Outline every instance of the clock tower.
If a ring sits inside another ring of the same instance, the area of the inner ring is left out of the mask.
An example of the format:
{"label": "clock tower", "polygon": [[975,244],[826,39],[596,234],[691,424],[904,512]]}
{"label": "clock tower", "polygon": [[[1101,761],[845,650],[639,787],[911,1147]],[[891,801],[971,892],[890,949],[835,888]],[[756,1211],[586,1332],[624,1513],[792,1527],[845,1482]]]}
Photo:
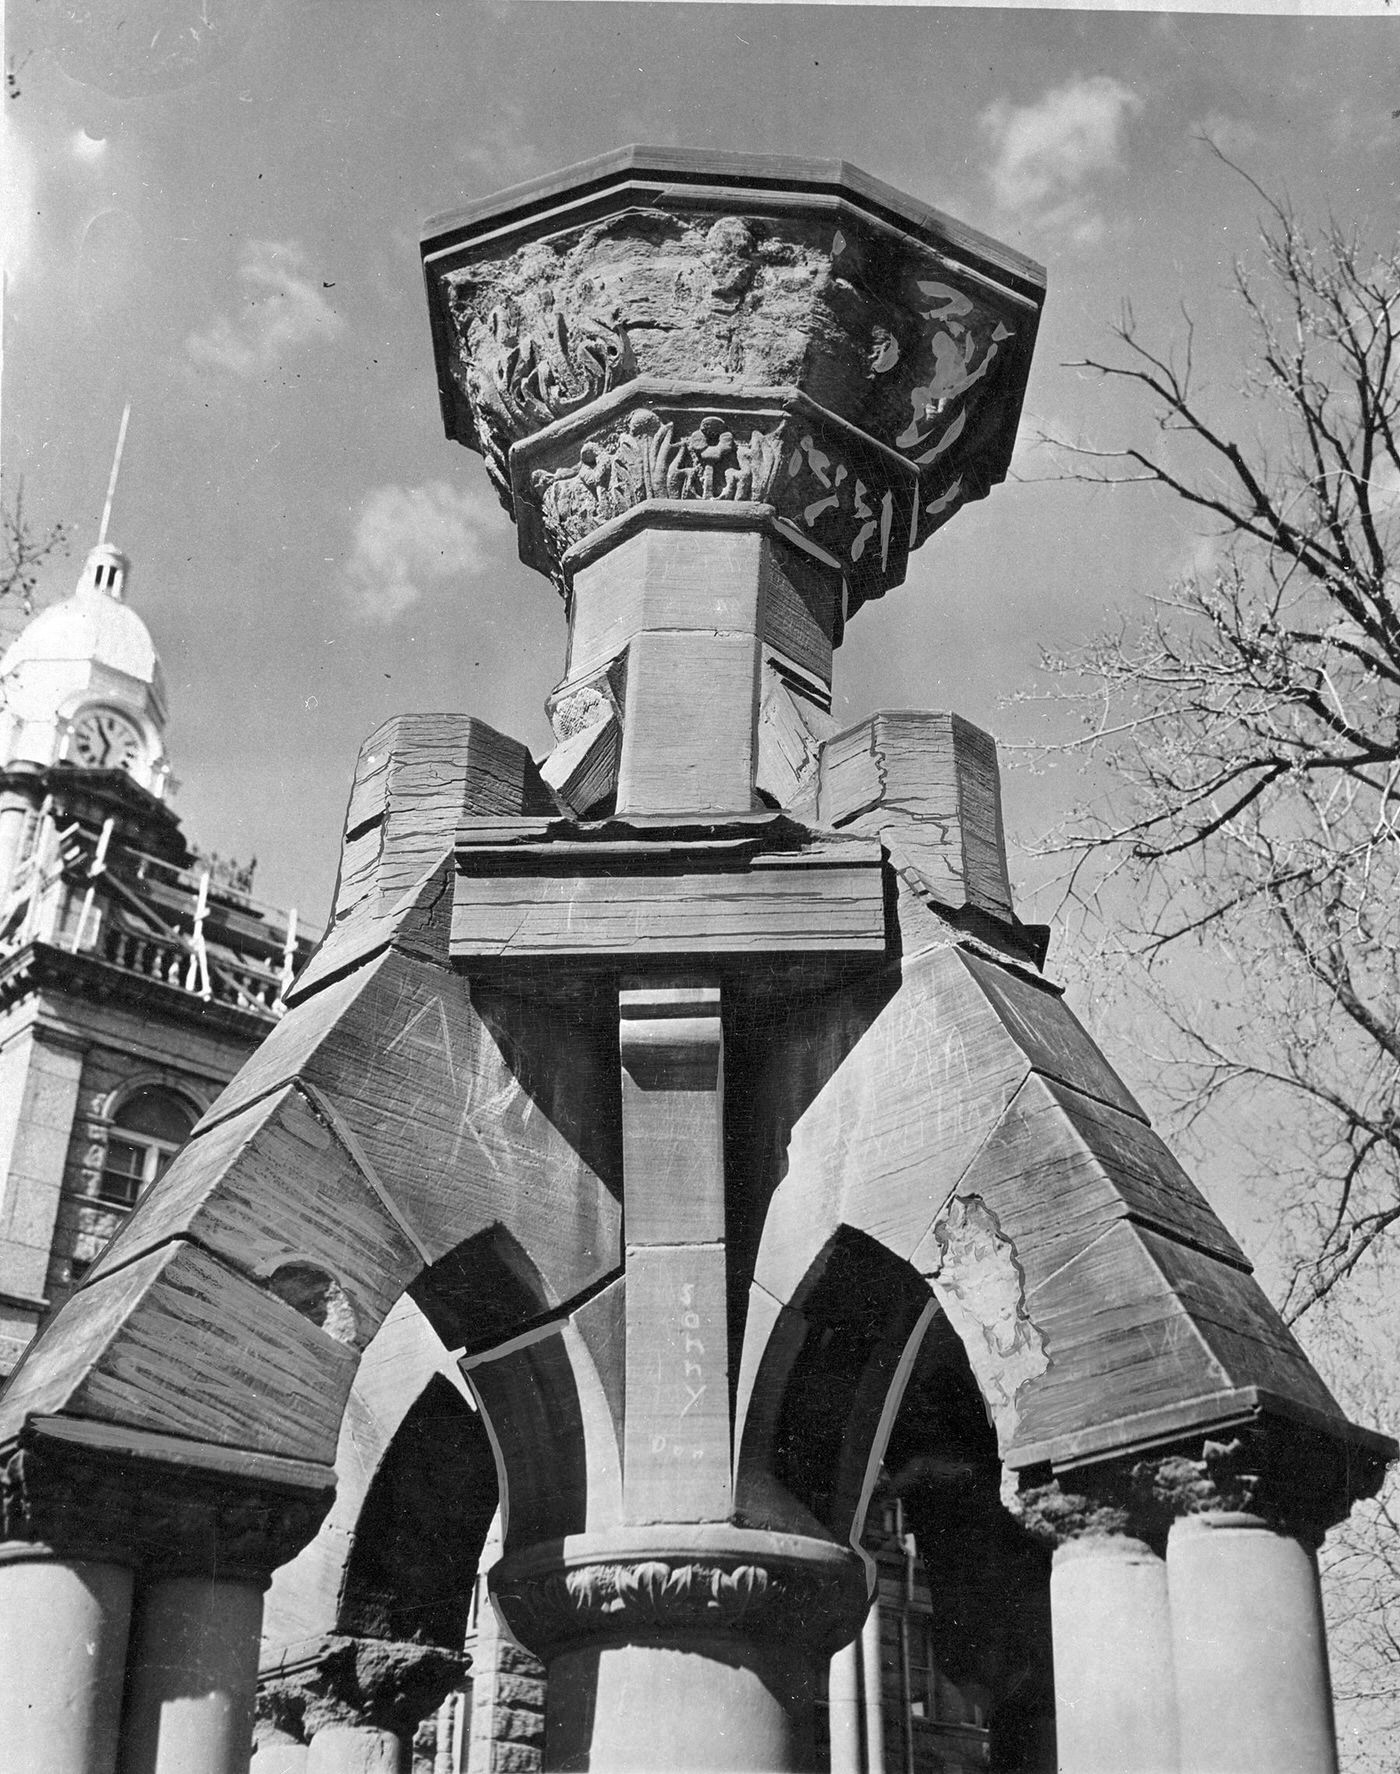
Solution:
{"label": "clock tower", "polygon": [[7,764],[29,762],[42,767],[68,762],[80,767],[122,769],[156,799],[163,799],[169,772],[163,738],[167,715],[166,689],[159,660],[146,624],[125,600],[130,564],[123,551],[104,541],[91,550],[73,595],[36,615],[0,660],[0,759]]}
{"label": "clock tower", "polygon": [[260,905],[252,898],[252,870],[203,854],[190,843],[173,808],[165,738],[168,704],[161,665],[148,626],[126,600],[130,560],[104,540],[91,550],[74,593],[34,615],[0,659],[0,1377],[75,1285],[220,1089],[281,1015],[281,995],[308,946],[290,916]]}

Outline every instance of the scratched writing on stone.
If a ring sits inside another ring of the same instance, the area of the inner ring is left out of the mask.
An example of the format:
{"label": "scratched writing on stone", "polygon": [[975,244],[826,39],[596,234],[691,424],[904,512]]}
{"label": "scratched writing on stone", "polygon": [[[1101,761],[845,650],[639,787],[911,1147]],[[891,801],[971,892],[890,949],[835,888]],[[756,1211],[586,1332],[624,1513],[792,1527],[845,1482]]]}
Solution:
{"label": "scratched writing on stone", "polygon": [[402,1096],[394,1103],[394,1120],[416,1126],[428,1121],[441,1126],[444,1097],[453,1104],[452,1140],[446,1162],[456,1164],[468,1144],[477,1150],[498,1178],[517,1170],[518,1149],[527,1142],[536,1105],[505,1062],[486,1024],[473,1016],[465,1030],[458,1017],[456,1046],[453,1039],[453,1024],[442,996],[435,994],[414,1007],[384,1048],[385,1056],[399,1052],[408,1063]]}
{"label": "scratched writing on stone", "polygon": [[[696,1288],[694,1283],[683,1283],[680,1289],[679,1329],[681,1334],[682,1389],[684,1398],[677,1415],[683,1419],[697,1406],[707,1390],[704,1365],[705,1345],[699,1333],[702,1327],[701,1317],[696,1308]],[[705,1446],[657,1433],[651,1437],[651,1454],[676,1460],[689,1459],[697,1461],[704,1458]]]}
{"label": "scratched writing on stone", "polygon": [[[888,1037],[879,1054],[837,1073],[835,1097],[824,1125],[835,1130],[828,1150],[839,1174],[853,1179],[925,1159],[933,1148],[952,1142],[975,1141],[989,1131],[1005,1105],[1005,1091],[978,1082],[960,1029],[941,1024],[930,998],[912,997],[897,1000],[889,1009]],[[878,1071],[879,1087],[874,1086],[871,1071]]]}

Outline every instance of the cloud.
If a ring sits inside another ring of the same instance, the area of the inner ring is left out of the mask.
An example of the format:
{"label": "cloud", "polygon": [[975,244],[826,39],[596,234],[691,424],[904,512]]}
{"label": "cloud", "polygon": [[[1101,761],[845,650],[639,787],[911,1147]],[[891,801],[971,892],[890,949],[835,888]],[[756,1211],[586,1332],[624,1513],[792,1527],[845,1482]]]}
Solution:
{"label": "cloud", "polygon": [[196,365],[212,368],[246,380],[275,370],[293,350],[311,342],[330,342],[344,331],[345,321],[331,308],[308,269],[304,251],[296,242],[247,241],[237,274],[244,291],[244,306],[235,318],[221,313],[208,328],[188,336],[185,350]]}
{"label": "cloud", "polygon": [[1128,87],[1107,75],[1076,79],[1052,89],[1033,103],[1019,107],[999,99],[982,113],[978,122],[996,154],[988,175],[997,204],[1006,213],[1042,229],[1064,232],[1080,243],[1091,244],[1102,236],[1105,224],[1093,201],[1092,181],[1120,166],[1123,133],[1128,119],[1142,109],[1143,100]]}
{"label": "cloud", "polygon": [[442,480],[419,486],[386,485],[372,489],[363,501],[356,521],[351,555],[345,570],[343,591],[362,620],[387,624],[422,598],[426,587],[479,572],[487,562],[480,535],[499,528],[499,514],[488,497],[478,492],[457,490]]}

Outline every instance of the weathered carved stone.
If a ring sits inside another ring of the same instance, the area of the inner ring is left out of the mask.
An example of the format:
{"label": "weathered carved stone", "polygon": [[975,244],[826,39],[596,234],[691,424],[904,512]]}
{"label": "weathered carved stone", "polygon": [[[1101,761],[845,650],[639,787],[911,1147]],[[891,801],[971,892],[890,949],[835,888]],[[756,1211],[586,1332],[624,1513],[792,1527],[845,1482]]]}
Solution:
{"label": "weathered carved stone", "polygon": [[864,1572],[855,1558],[811,1563],[774,1556],[755,1535],[753,1553],[722,1558],[673,1556],[621,1561],[614,1558],[550,1569],[521,1569],[525,1561],[506,1560],[492,1574],[492,1595],[518,1638],[546,1657],[562,1646],[603,1634],[649,1639],[696,1633],[739,1632],[747,1639],[784,1638],[829,1651],[850,1640],[866,1603]]}
{"label": "weathered carved stone", "polygon": [[1191,1438],[1150,1457],[1098,1461],[1049,1477],[1022,1473],[1019,1488],[1008,1485],[1003,1499],[1021,1524],[1037,1538],[1055,1545],[1097,1534],[1128,1535],[1163,1551],[1172,1522],[1193,1515],[1237,1515],[1260,1519],[1276,1530],[1317,1545],[1329,1527],[1344,1516],[1359,1488],[1380,1478],[1376,1452],[1357,1447],[1350,1461],[1330,1438],[1304,1424],[1275,1422],[1242,1427],[1231,1436]]}
{"label": "weathered carved stone", "polygon": [[263,1676],[259,1681],[258,1718],[265,1732],[305,1741],[327,1725],[369,1726],[410,1737],[420,1720],[435,1709],[464,1676],[469,1660],[462,1654],[436,1646],[333,1634],[297,1663]]}
{"label": "weathered carved stone", "polygon": [[650,501],[754,505],[780,529],[815,546],[861,588],[901,577],[910,534],[914,477],[898,456],[792,393],[734,399],[719,411],[706,411],[711,391],[690,395],[646,380],[518,447],[515,463],[521,490],[514,507],[524,557],[549,572],[567,593],[581,545],[614,520]]}
{"label": "weathered carved stone", "polygon": [[535,470],[532,476],[546,530],[560,555],[602,523],[648,498],[765,501],[782,462],[778,436],[754,429],[746,442],[736,437],[722,416],[707,414],[690,433],[677,436],[675,419],[665,421],[650,407],[632,408],[610,443],[586,440],[573,467]]}
{"label": "weathered carved stone", "polygon": [[778,520],[827,550],[849,576],[853,606],[901,581],[908,550],[1005,474],[1043,293],[1043,275],[1032,263],[843,165],[696,156],[636,148],[493,199],[435,228],[424,249],[448,433],[482,453],[503,501],[519,522],[522,557],[568,583],[567,552],[601,524],[647,499],[775,502]]}
{"label": "weathered carved stone", "polygon": [[129,1564],[167,1578],[185,1575],[263,1582],[311,1539],[330,1505],[331,1487],[301,1491],[183,1465],[134,1457],[127,1451],[102,1452],[59,1443],[13,1447],[0,1464],[0,1539],[12,1555],[40,1545],[63,1557]]}

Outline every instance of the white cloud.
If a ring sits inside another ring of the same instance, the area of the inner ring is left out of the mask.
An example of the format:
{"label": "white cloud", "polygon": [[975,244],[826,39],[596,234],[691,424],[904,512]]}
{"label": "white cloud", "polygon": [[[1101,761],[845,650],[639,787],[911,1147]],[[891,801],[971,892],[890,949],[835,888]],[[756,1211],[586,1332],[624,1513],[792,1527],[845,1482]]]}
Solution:
{"label": "white cloud", "polygon": [[1120,165],[1123,133],[1128,119],[1142,108],[1143,100],[1128,87],[1107,75],[1076,79],[1052,89],[1032,104],[1016,107],[1001,99],[984,110],[978,122],[996,154],[988,175],[999,208],[1041,228],[1065,232],[1080,243],[1091,243],[1102,236],[1105,224],[1093,201],[1092,183]]}
{"label": "white cloud", "polygon": [[355,526],[352,550],[342,586],[357,614],[365,621],[387,624],[423,597],[425,587],[479,572],[487,561],[480,535],[500,526],[500,516],[489,497],[475,491],[460,491],[440,480],[417,486],[386,485],[372,489],[362,502]]}
{"label": "white cloud", "polygon": [[296,242],[248,241],[245,245],[237,276],[244,291],[243,306],[235,318],[221,313],[210,326],[187,337],[186,350],[195,364],[214,368],[244,379],[273,371],[291,351],[307,343],[331,341],[344,331],[345,322],[328,304],[315,278],[309,275],[305,252]]}

